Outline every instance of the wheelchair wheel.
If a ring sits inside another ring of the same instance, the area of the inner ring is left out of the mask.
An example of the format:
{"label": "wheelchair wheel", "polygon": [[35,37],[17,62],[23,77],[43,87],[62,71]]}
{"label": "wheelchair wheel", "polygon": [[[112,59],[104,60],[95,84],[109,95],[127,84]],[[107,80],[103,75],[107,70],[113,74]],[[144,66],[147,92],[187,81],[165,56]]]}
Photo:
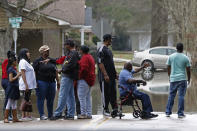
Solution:
{"label": "wheelchair wheel", "polygon": [[140,117],[141,113],[139,110],[135,110],[133,113],[133,117],[138,118]]}

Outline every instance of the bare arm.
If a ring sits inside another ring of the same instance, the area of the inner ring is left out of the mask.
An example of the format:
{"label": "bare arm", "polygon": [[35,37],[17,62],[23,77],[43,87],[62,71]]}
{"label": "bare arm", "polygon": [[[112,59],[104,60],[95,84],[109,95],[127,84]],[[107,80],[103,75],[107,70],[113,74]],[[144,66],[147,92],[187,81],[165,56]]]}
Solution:
{"label": "bare arm", "polygon": [[191,73],[190,67],[186,67],[187,74],[188,80],[188,85],[190,83]]}
{"label": "bare arm", "polygon": [[14,78],[13,76],[13,73],[10,73],[9,76],[9,81],[12,82],[16,80],[17,78],[18,80],[18,77],[22,74],[18,73],[17,74]]}
{"label": "bare arm", "polygon": [[128,78],[127,83],[132,84],[142,83],[144,84],[147,83],[143,80],[137,80],[133,79],[129,79]]}
{"label": "bare arm", "polygon": [[145,63],[143,66],[135,68],[135,73],[137,73],[141,71],[143,69],[151,65],[147,64],[149,63]]}
{"label": "bare arm", "polygon": [[141,71],[144,67],[138,67],[134,69],[135,71],[135,73],[137,73]]}
{"label": "bare arm", "polygon": [[21,69],[21,72],[22,78],[24,82],[26,89],[26,91],[29,89],[28,86],[25,73],[27,71],[23,69]]}
{"label": "bare arm", "polygon": [[170,77],[171,71],[171,66],[169,64],[167,67],[168,73],[169,78]]}
{"label": "bare arm", "polygon": [[109,82],[109,77],[107,73],[103,64],[104,63],[100,63],[99,66],[100,69],[104,76],[105,81],[108,82]]}

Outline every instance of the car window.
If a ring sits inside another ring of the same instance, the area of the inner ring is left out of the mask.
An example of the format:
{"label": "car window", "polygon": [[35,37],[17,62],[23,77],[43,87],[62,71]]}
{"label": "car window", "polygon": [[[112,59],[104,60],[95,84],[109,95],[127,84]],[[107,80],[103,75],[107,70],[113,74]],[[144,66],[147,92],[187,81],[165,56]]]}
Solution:
{"label": "car window", "polygon": [[174,49],[168,49],[168,55],[170,55],[176,52],[178,52]]}
{"label": "car window", "polygon": [[150,52],[148,53],[153,54],[166,55],[167,54],[167,50],[163,48],[158,48],[160,49],[154,49],[150,50]]}

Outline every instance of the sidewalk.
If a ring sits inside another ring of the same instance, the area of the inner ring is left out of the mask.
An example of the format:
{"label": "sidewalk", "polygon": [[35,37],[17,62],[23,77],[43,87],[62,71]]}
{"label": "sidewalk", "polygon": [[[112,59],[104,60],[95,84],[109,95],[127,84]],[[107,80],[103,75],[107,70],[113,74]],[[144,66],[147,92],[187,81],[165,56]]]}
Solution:
{"label": "sidewalk", "polygon": [[61,131],[66,130],[71,131],[78,130],[89,131],[98,130],[102,131],[106,130],[115,131],[146,131],[196,131],[197,129],[197,114],[186,114],[186,117],[181,119],[177,118],[177,114],[173,114],[170,118],[166,117],[164,113],[158,113],[159,117],[152,119],[147,120],[143,120],[139,118],[133,118],[132,114],[127,114],[121,120],[118,118],[104,117],[101,115],[94,115],[92,120],[80,120],[76,119],[73,121],[66,120],[48,121],[49,120],[44,121],[40,121],[37,119],[33,121],[28,122],[16,123],[4,124],[2,120],[0,123],[0,130],[3,131],[7,131],[11,130],[16,131],[34,131]]}

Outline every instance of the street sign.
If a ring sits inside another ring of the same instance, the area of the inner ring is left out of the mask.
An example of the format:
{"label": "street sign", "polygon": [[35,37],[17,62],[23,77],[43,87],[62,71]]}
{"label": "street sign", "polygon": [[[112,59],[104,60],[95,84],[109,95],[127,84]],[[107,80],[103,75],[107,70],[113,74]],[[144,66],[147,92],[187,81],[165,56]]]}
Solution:
{"label": "street sign", "polygon": [[21,23],[22,21],[22,17],[17,17],[15,18],[16,22],[17,23]]}
{"label": "street sign", "polygon": [[20,28],[20,24],[22,21],[22,17],[11,17],[10,19],[9,17],[9,22],[12,26],[12,28]]}
{"label": "street sign", "polygon": [[20,28],[20,23],[12,23],[12,28]]}
{"label": "street sign", "polygon": [[15,45],[15,54],[17,50],[17,41],[18,33],[17,28],[20,28],[20,24],[22,21],[22,17],[11,17],[13,18],[9,18],[9,22],[12,26],[13,29],[14,27],[13,34],[13,38]]}
{"label": "street sign", "polygon": [[15,23],[21,23],[22,21],[22,17],[12,17],[10,18],[9,19],[9,23],[12,23],[10,24]]}

